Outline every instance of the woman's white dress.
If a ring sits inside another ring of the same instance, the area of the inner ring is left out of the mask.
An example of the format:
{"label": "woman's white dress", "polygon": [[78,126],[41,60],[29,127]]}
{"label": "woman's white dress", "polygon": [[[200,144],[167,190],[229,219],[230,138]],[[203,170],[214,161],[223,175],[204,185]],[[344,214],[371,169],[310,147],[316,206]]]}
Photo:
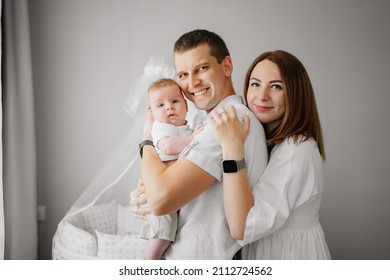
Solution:
{"label": "woman's white dress", "polygon": [[272,150],[269,163],[260,180],[253,188],[255,203],[248,215],[244,238],[241,244],[245,245],[242,250],[242,259],[330,259],[330,253],[326,243],[324,233],[319,221],[319,212],[324,186],[322,160],[315,141],[310,139],[297,144],[287,139],[275,146]]}

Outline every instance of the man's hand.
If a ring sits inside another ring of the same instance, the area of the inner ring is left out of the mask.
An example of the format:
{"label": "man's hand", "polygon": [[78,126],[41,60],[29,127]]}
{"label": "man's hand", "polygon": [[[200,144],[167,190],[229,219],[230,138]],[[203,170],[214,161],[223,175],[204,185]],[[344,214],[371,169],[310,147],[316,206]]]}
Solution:
{"label": "man's hand", "polygon": [[142,179],[140,178],[138,182],[137,188],[131,192],[130,197],[130,205],[132,213],[138,218],[145,220],[148,220],[148,216],[151,212],[149,207],[147,203],[144,186]]}
{"label": "man's hand", "polygon": [[154,118],[152,113],[151,110],[149,110],[146,116],[145,123],[144,122],[143,140],[152,140],[151,131],[153,126]]}

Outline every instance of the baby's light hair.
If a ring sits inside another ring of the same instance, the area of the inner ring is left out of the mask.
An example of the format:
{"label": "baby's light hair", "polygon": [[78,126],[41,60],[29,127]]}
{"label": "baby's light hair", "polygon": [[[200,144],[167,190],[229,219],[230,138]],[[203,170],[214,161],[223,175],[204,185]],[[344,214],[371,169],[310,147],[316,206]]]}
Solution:
{"label": "baby's light hair", "polygon": [[162,78],[155,81],[150,85],[148,89],[148,93],[154,90],[166,87],[172,85],[176,85],[179,89],[181,92],[181,89],[177,82],[172,79],[168,78]]}

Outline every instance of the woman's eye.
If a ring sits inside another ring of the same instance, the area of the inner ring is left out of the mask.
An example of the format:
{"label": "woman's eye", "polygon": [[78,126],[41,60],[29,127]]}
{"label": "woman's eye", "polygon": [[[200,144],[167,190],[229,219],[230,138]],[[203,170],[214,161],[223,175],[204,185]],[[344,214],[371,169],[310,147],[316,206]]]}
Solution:
{"label": "woman's eye", "polygon": [[260,84],[257,82],[253,82],[249,84],[251,85],[249,86],[254,87],[260,87]]}
{"label": "woman's eye", "polygon": [[272,87],[270,88],[280,90],[282,89],[282,86],[278,84],[274,84],[270,86]]}

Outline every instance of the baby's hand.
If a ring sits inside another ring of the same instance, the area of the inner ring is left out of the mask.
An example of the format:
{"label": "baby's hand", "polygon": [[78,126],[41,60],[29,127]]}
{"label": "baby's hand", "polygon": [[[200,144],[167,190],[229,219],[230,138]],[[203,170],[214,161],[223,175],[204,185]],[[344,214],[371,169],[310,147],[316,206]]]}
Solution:
{"label": "baby's hand", "polygon": [[192,134],[194,137],[204,129],[205,125],[203,124],[197,124],[195,128],[193,133]]}

